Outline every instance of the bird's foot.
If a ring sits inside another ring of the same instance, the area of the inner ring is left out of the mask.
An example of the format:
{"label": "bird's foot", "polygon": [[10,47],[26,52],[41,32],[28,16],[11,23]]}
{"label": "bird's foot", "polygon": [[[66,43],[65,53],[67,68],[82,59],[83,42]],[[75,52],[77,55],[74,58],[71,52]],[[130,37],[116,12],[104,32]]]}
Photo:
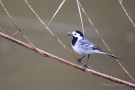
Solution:
{"label": "bird's foot", "polygon": [[86,63],[83,67],[84,69],[88,68],[87,64]]}
{"label": "bird's foot", "polygon": [[78,59],[78,63],[80,64],[82,59]]}

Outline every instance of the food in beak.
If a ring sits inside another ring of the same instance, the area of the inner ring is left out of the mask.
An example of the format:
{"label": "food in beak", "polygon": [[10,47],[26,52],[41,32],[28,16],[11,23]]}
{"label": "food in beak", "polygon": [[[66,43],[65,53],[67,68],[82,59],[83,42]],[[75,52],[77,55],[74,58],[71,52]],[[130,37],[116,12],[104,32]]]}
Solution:
{"label": "food in beak", "polygon": [[72,35],[71,32],[68,32],[68,36],[71,36]]}

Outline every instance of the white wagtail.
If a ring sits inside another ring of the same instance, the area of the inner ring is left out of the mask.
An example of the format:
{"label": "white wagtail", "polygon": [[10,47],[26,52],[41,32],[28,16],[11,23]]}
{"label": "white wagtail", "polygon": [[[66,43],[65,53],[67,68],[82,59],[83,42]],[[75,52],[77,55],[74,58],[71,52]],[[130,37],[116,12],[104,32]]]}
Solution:
{"label": "white wagtail", "polygon": [[87,68],[88,58],[89,60],[90,54],[97,53],[104,54],[112,57],[116,59],[121,59],[119,57],[112,55],[114,54],[107,53],[101,50],[101,48],[99,48],[99,47],[95,45],[90,41],[86,38],[83,36],[85,35],[81,34],[83,33],[77,30],[75,31],[71,32],[73,33],[69,32],[68,35],[68,36],[72,36],[73,37],[71,45],[74,50],[79,54],[83,54],[84,56],[82,58],[78,59],[79,64],[83,58],[84,58],[87,54],[88,56],[87,60],[84,66],[86,68]]}

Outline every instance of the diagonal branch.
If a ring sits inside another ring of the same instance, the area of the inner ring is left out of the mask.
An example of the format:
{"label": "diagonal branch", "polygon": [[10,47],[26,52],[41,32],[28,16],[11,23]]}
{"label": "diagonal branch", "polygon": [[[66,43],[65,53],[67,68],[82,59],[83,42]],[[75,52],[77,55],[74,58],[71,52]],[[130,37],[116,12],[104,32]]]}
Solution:
{"label": "diagonal branch", "polygon": [[47,26],[49,26],[49,25],[58,12],[61,8],[65,2],[67,0],[63,0],[61,4],[59,6],[54,14],[49,22]]}
{"label": "diagonal branch", "polygon": [[118,0],[122,8],[129,19],[135,28],[135,25],[133,21],[127,12],[122,3],[122,0]]}
{"label": "diagonal branch", "polygon": [[5,34],[4,29],[3,31],[0,27],[1,32]]}
{"label": "diagonal branch", "polygon": [[56,56],[44,51],[40,49],[36,48],[36,50],[30,45],[23,42],[14,38],[7,35],[1,32],[0,31],[0,36],[15,43],[27,48],[32,50],[38,53],[40,53],[44,54],[44,57],[48,57],[58,61],[64,64],[68,64],[66,65],[71,66],[77,69],[88,72],[88,73],[92,73],[92,74],[103,78],[117,83],[125,85],[129,87],[135,88],[135,84],[122,80],[108,75],[101,73],[91,69],[84,69],[83,67],[73,63],[69,61]]}
{"label": "diagonal branch", "polygon": [[84,28],[83,23],[82,16],[80,8],[79,2],[80,1],[76,0],[78,8],[80,18],[82,27],[83,34],[85,35],[84,32]]}

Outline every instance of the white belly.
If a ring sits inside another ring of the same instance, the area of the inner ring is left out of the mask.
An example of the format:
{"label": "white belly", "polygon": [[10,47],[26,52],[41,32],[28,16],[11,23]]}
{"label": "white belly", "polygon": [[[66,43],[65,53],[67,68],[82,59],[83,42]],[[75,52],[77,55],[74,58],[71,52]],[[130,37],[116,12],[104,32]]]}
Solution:
{"label": "white belly", "polygon": [[91,54],[95,51],[91,50],[88,50],[82,49],[77,46],[72,46],[73,49],[79,54],[85,54],[83,55]]}

